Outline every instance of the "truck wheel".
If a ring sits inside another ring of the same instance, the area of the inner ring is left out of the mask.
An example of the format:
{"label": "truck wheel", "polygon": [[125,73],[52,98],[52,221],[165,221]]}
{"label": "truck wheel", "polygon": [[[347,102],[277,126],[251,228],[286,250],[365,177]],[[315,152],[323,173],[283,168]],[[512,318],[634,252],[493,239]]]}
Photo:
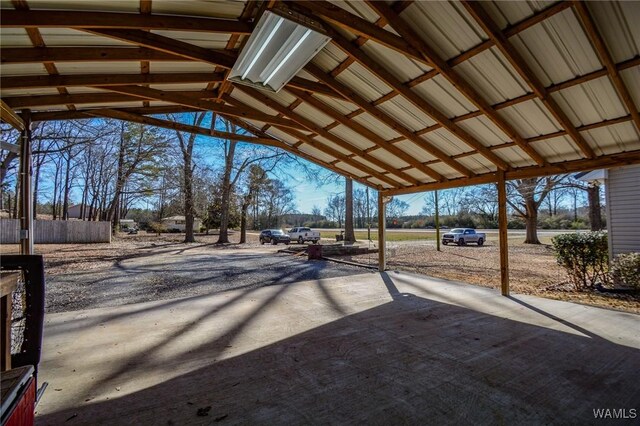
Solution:
{"label": "truck wheel", "polygon": [[285,241],[285,245],[289,245],[290,243],[290,241]]}
{"label": "truck wheel", "polygon": [[319,239],[318,241],[318,239],[314,239],[312,242],[314,243],[312,244],[318,244]]}
{"label": "truck wheel", "polygon": [[479,245],[477,246],[481,246],[485,243],[484,242],[483,238],[479,238],[477,244]]}
{"label": "truck wheel", "polygon": [[443,246],[444,245],[448,245],[448,242],[446,241],[442,241]]}
{"label": "truck wheel", "polygon": [[260,244],[263,245],[265,244],[265,241],[262,239],[260,239]]}
{"label": "truck wheel", "polygon": [[460,246],[464,246],[465,244],[464,238],[463,240],[462,238],[458,240],[458,245]]}
{"label": "truck wheel", "polygon": [[298,238],[298,242],[299,244],[303,244],[304,242],[303,238],[301,237],[303,236],[299,236]]}
{"label": "truck wheel", "polygon": [[273,239],[272,239],[271,243],[273,244],[271,245],[277,245],[277,240]]}

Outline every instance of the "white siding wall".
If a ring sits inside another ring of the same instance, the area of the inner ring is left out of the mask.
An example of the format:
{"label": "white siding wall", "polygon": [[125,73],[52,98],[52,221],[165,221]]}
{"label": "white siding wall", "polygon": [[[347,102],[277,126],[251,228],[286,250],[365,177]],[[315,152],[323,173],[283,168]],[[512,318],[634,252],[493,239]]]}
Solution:
{"label": "white siding wall", "polygon": [[607,224],[609,235],[610,255],[614,256],[620,253],[633,252],[640,252],[640,166],[631,166],[621,168],[609,169],[606,183],[607,197]]}

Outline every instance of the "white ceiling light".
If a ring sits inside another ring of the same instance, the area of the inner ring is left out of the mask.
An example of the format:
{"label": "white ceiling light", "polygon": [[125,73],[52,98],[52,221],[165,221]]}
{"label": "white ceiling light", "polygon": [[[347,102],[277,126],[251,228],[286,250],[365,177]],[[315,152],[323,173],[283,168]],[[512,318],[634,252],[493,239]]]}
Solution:
{"label": "white ceiling light", "polygon": [[240,54],[229,75],[231,81],[277,92],[289,81],[329,42],[330,38],[323,33],[319,24],[293,11],[286,9],[277,8],[264,12]]}

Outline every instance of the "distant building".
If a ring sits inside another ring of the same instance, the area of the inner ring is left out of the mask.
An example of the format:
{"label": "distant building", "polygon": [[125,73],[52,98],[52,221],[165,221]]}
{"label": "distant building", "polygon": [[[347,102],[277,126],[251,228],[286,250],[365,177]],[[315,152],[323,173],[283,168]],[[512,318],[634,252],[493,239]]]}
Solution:
{"label": "distant building", "polygon": [[[184,232],[186,228],[186,220],[185,216],[172,216],[161,219],[162,224],[165,226],[168,231],[177,230],[181,232]],[[198,232],[201,226],[201,219],[198,218],[194,218],[193,228],[194,232]]]}
{"label": "distant building", "polygon": [[610,258],[613,259],[617,254],[631,252],[640,252],[640,204],[640,165],[597,170],[575,176],[581,180],[591,182],[595,181],[604,182],[605,186],[607,225]]}
{"label": "distant building", "polygon": [[136,222],[132,219],[122,219],[119,221],[120,227],[120,228],[124,230],[127,229],[131,229],[136,228],[138,227]]}
{"label": "distant building", "polygon": [[76,204],[68,207],[68,217],[71,219],[84,219],[88,218],[89,213],[90,209],[90,206],[85,204]]}

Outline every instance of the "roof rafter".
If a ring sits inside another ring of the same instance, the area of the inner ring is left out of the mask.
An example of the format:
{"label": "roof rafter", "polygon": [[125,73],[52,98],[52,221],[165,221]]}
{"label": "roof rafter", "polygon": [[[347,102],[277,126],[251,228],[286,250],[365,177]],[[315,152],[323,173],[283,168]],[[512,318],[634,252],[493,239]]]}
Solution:
{"label": "roof rafter", "polygon": [[[296,113],[287,109],[287,107],[282,105],[255,89],[245,86],[235,85],[236,89],[246,93],[252,97],[258,100],[270,108],[275,110],[286,116],[305,127],[307,129],[351,152],[361,157],[365,160],[388,172],[397,176],[403,180],[417,185],[420,181],[413,177],[403,172],[399,172],[387,163],[384,162],[326,130],[322,129],[320,126]],[[398,186],[399,182],[394,182],[394,186]],[[358,162],[360,169],[362,164]]]}
{"label": "roof rafter", "polygon": [[480,3],[463,0],[463,4],[467,10],[502,53],[514,68],[532,89],[545,105],[554,117],[567,132],[578,147],[587,158],[593,158],[597,155],[575,128],[567,116],[524,60],[520,54],[509,41],[499,28]]}
{"label": "roof rafter", "polygon": [[276,117],[257,111],[250,111],[210,101],[198,99],[183,95],[179,92],[173,92],[165,91],[139,86],[97,86],[102,89],[134,96],[145,99],[151,99],[175,103],[207,111],[212,111],[218,113],[280,125],[285,127],[300,128],[299,125],[290,120]]}
{"label": "roof rafter", "polygon": [[285,148],[285,144],[279,141],[275,141],[271,138],[264,138],[219,131],[197,126],[190,125],[168,120],[161,119],[132,113],[116,109],[95,109],[82,112],[88,116],[93,116],[111,118],[159,127],[214,137],[250,143],[266,145],[281,148]]}
{"label": "roof rafter", "polygon": [[395,11],[385,3],[368,0],[367,4],[376,11],[379,15],[384,17],[395,30],[427,60],[431,62],[434,68],[481,111],[499,128],[514,141],[519,148],[520,148],[536,162],[540,165],[546,164],[546,160],[532,147],[526,143],[526,142],[509,123],[497,113],[489,103],[463,78],[438,55],[434,49],[429,46],[426,42],[417,35],[415,31],[404,22]]}
{"label": "roof rafter", "polygon": [[597,28],[593,19],[586,5],[580,2],[575,2],[574,6],[578,13],[586,30],[586,32],[592,43],[601,61],[606,68],[609,76],[618,94],[633,118],[636,127],[640,132],[640,115],[627,87],[622,79],[605,43]]}
{"label": "roof rafter", "polygon": [[390,72],[368,56],[363,51],[359,49],[335,31],[328,30],[332,38],[332,42],[349,55],[354,57],[358,62],[374,74],[393,89],[398,91],[410,102],[419,109],[420,109],[462,141],[475,149],[497,167],[504,170],[508,170],[509,166],[505,161],[490,151],[476,139],[471,135],[452,121],[430,103],[404,85]]}
{"label": "roof rafter", "polygon": [[[509,170],[504,173],[507,180],[547,176],[557,174],[591,170],[602,168],[616,167],[628,165],[640,164],[640,150],[635,150],[630,152],[613,154],[600,157],[596,159],[586,159],[576,160],[559,163],[552,163],[547,166],[531,166]],[[456,179],[441,183],[431,183],[418,186],[396,189],[392,189],[381,191],[386,195],[397,195],[467,186],[492,183],[497,181],[497,173],[489,173],[466,179]]]}
{"label": "roof rafter", "polygon": [[[446,180],[441,174],[426,166],[409,154],[385,140],[369,129],[335,110],[321,101],[302,91],[298,90],[292,90],[292,93],[298,98],[326,114],[341,124],[355,131],[372,142],[376,144],[377,148],[383,149],[397,157],[429,176],[439,181]],[[366,152],[372,152],[369,148]]]}
{"label": "roof rafter", "polygon": [[314,64],[310,63],[304,68],[309,72],[351,101],[401,135],[457,171],[466,176],[473,176],[473,172],[460,163],[452,159],[445,153],[433,145],[428,141],[414,134],[412,130],[408,129],[386,113],[370,104],[363,98],[352,90],[337,81]]}
{"label": "roof rafter", "polygon": [[120,13],[114,12],[55,10],[12,10],[4,9],[0,17],[1,27],[26,28],[106,28],[161,30],[194,31],[198,32],[246,34],[251,33],[251,25],[237,20],[171,15],[162,15],[135,13]]}
{"label": "roof rafter", "polygon": [[108,85],[162,84],[173,83],[194,83],[219,82],[224,79],[224,75],[220,73],[204,73],[170,73],[148,74],[122,74],[52,75],[46,76],[40,75],[36,76],[4,77],[0,77],[0,86],[5,89],[24,88],[51,87],[93,86]]}

